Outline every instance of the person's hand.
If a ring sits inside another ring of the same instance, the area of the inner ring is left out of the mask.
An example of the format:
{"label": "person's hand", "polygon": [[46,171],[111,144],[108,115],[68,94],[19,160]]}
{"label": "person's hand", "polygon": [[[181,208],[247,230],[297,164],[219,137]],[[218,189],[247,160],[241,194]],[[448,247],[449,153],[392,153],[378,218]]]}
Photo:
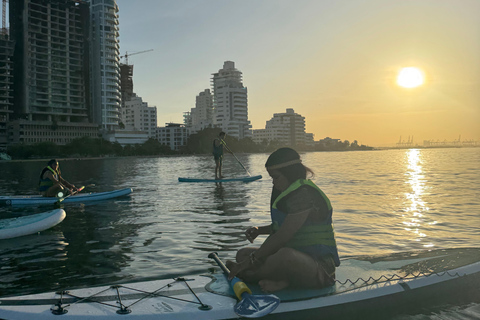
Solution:
{"label": "person's hand", "polygon": [[253,243],[254,239],[259,236],[259,231],[258,227],[251,227],[247,229],[245,233],[246,236],[248,241],[250,241],[250,243]]}
{"label": "person's hand", "polygon": [[230,272],[228,275],[228,280],[231,280],[241,272],[249,267],[251,263],[249,258],[239,263],[231,262],[233,261],[228,261],[229,269],[230,267]]}

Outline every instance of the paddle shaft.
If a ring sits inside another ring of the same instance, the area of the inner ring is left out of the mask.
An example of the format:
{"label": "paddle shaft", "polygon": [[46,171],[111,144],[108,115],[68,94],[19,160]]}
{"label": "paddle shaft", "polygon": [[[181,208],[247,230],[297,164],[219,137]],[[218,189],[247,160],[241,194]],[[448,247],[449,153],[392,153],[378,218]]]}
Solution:
{"label": "paddle shaft", "polygon": [[225,145],[227,144],[224,144],[225,148],[232,154],[237,161],[243,168],[250,177],[251,175],[244,165],[243,165],[233,152]]}
{"label": "paddle shaft", "polygon": [[219,258],[216,252],[213,252],[209,254],[208,257],[214,260],[216,260],[215,261],[226,275],[229,276],[227,275],[231,272],[230,271],[223,263]]}
{"label": "paddle shaft", "polygon": [[[241,301],[251,296],[252,292],[251,291],[246,284],[237,277],[233,277],[233,279],[229,280],[228,280],[238,299],[239,300]],[[219,266],[224,272],[227,277],[227,279],[230,272],[229,270],[218,257],[217,253],[213,252],[214,253],[210,253],[208,257],[214,259]]]}
{"label": "paddle shaft", "polygon": [[80,192],[86,188],[89,187],[93,187],[96,185],[94,184],[89,184],[91,185],[83,186],[77,189],[77,191],[75,191],[72,193],[64,197],[59,199],[56,203],[60,203],[61,202],[67,198],[76,194]]}

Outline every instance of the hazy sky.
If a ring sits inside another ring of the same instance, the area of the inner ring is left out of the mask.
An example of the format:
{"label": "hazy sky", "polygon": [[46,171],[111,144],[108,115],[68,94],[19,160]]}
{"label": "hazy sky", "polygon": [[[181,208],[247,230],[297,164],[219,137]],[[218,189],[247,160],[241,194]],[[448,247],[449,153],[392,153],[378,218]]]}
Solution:
{"label": "hazy sky", "polygon": [[[264,128],[266,123],[273,115],[291,108],[306,118],[306,131],[315,134],[315,141],[328,136],[374,146],[391,145],[412,135],[416,143],[423,144],[423,140],[453,140],[458,138],[480,140],[480,0],[195,0],[117,0],[120,18],[120,46],[121,54],[151,49],[155,51],[129,56],[129,63],[134,65],[134,91],[150,105],[158,108],[158,124],[183,121],[183,113],[195,106],[195,96],[210,86],[211,75],[223,67],[224,60],[234,61],[237,69],[243,72],[243,81],[248,90],[249,119],[254,129]],[[396,76],[401,67],[418,66],[427,76],[426,84],[413,89],[405,89],[396,84]]]}

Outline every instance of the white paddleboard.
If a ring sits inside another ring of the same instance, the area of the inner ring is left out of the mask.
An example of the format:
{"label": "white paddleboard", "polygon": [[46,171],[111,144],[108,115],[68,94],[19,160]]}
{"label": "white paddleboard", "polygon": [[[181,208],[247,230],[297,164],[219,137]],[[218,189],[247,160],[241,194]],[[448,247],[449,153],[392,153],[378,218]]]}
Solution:
{"label": "white paddleboard", "polygon": [[64,209],[56,209],[47,212],[25,216],[9,219],[4,219],[0,220],[0,239],[6,239],[18,237],[33,234],[50,228],[62,222],[66,216]]}
{"label": "white paddleboard", "polygon": [[[442,298],[450,302],[462,295],[472,297],[477,294],[480,283],[480,249],[476,248],[427,251],[422,254],[417,252],[370,257],[360,256],[342,260],[342,264],[337,270],[337,283],[332,287],[315,290],[290,289],[276,292],[281,301],[280,305],[265,318],[272,319],[336,319],[343,316],[347,319],[365,319],[374,314],[378,315],[394,309],[407,310],[416,302],[424,306],[429,299],[435,302]],[[146,320],[193,319],[197,320],[234,319],[238,318],[234,311],[237,301],[222,271],[213,274],[188,276],[180,278],[139,282],[135,283],[68,290],[59,290],[47,293],[8,297],[0,297],[0,319],[16,320],[69,319],[137,319]],[[254,295],[262,293],[253,285],[249,285]]]}

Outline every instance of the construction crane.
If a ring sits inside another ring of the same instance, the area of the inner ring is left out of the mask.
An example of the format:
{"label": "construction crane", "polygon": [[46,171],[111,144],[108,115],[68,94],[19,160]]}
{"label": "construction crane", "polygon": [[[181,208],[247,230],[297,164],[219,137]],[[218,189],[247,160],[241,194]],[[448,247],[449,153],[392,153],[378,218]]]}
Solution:
{"label": "construction crane", "polygon": [[125,64],[128,65],[128,58],[129,56],[143,53],[151,51],[155,50],[154,49],[151,49],[142,51],[136,52],[135,52],[128,54],[130,53],[126,52],[125,55],[119,57],[121,58],[124,58],[125,56]]}

